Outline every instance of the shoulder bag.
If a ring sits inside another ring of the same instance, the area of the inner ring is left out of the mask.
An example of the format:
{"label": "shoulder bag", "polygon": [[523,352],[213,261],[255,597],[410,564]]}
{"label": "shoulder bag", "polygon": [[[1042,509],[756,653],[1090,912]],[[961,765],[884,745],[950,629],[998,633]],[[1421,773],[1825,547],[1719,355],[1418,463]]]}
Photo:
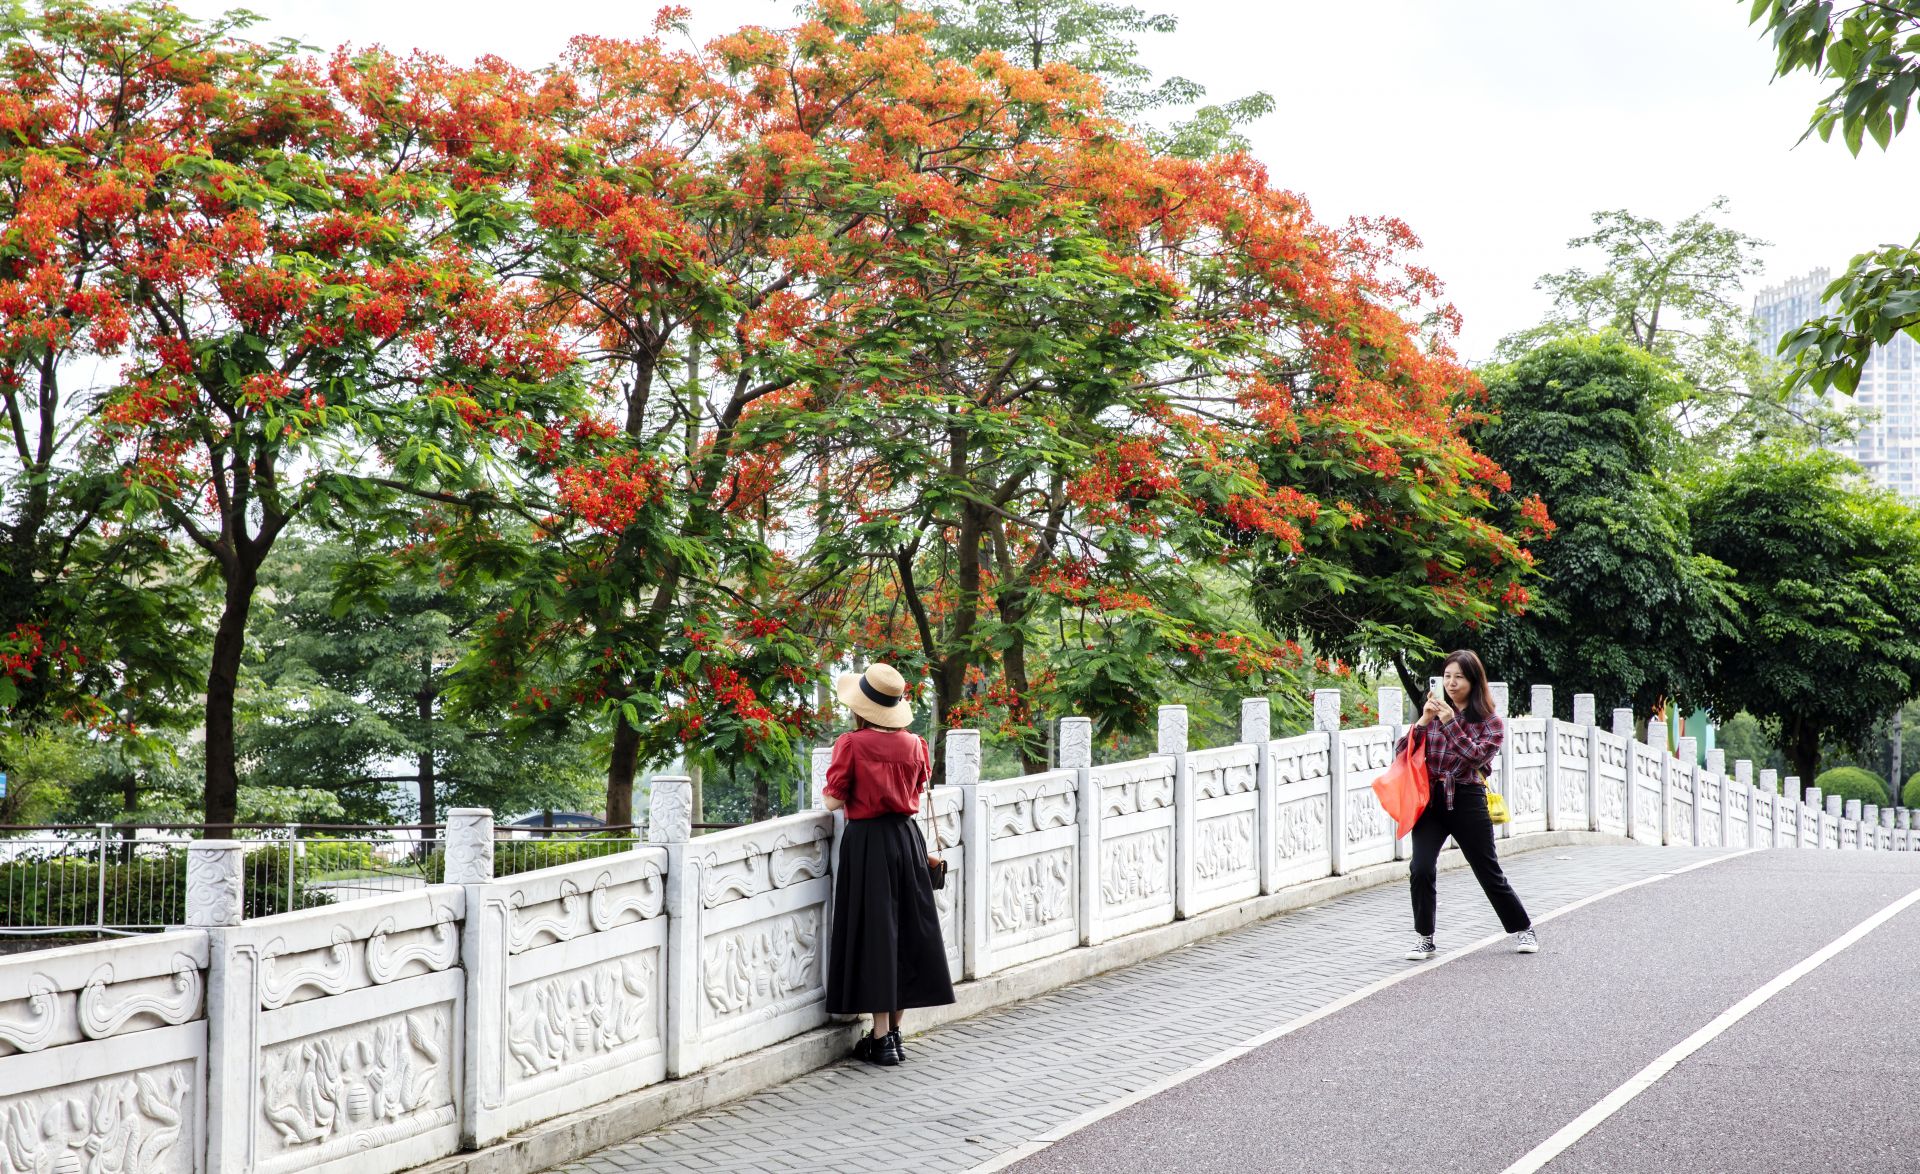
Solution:
{"label": "shoulder bag", "polygon": [[940,847],[937,825],[933,817],[932,791],[930,786],[923,791],[927,829],[926,841],[928,853],[926,863],[929,875],[930,887],[935,890],[943,890],[947,875],[947,864],[938,854]]}

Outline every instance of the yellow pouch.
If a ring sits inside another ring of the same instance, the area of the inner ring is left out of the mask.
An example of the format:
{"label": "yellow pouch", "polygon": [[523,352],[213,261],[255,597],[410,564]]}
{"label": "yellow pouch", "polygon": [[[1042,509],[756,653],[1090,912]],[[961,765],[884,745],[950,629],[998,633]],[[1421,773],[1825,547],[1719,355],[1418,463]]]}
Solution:
{"label": "yellow pouch", "polygon": [[1496,825],[1510,823],[1510,815],[1507,803],[1504,797],[1489,788],[1487,792],[1487,805],[1490,822]]}

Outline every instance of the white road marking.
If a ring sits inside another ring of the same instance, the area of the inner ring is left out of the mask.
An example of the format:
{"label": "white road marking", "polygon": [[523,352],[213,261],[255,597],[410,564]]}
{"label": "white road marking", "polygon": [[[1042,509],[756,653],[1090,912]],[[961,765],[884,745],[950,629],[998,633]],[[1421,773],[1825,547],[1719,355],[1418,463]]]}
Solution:
{"label": "white road marking", "polygon": [[1920,889],[1916,889],[1861,922],[1834,941],[1761,986],[1642,1069],[1615,1090],[1506,1169],[1502,1174],[1534,1174],[1675,1068],[1682,1061],[1807,974],[1827,962],[1920,899]]}
{"label": "white road marking", "polygon": [[[1432,970],[1512,936],[1504,931],[1489,935],[1426,963],[1408,963],[1408,968],[1371,983],[1302,1016],[1229,1047],[1130,1094],[1092,1110],[968,1170],[964,1174],[991,1174],[1005,1169],[1118,1112],[1196,1078],[1255,1049],[1286,1036],[1392,986]],[[1537,925],[1626,891],[1713,864],[1763,850],[1754,848],[1702,860],[1667,872],[1650,875],[1571,902],[1533,920]]]}

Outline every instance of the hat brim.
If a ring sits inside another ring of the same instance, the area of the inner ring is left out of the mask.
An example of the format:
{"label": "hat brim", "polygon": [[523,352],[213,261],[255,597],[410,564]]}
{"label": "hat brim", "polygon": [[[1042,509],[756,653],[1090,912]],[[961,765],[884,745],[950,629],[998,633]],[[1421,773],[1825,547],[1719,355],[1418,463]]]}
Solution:
{"label": "hat brim", "polygon": [[866,696],[859,686],[863,676],[855,673],[845,673],[836,678],[836,692],[840,701],[856,715],[874,725],[890,729],[904,728],[913,722],[912,706],[904,697],[893,706],[881,706]]}

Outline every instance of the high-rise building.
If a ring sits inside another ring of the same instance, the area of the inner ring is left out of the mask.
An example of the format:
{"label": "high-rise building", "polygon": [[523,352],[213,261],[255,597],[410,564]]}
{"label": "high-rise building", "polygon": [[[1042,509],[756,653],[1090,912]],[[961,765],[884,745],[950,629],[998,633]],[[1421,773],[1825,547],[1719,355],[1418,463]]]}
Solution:
{"label": "high-rise building", "polygon": [[[1833,445],[1834,450],[1860,464],[1873,482],[1910,499],[1920,499],[1920,345],[1906,335],[1898,335],[1873,353],[1852,400],[1868,419],[1856,438]],[[1830,282],[1830,272],[1822,267],[1805,276],[1761,291],[1753,310],[1760,349],[1770,355],[1784,333],[1819,313],[1821,292]]]}

